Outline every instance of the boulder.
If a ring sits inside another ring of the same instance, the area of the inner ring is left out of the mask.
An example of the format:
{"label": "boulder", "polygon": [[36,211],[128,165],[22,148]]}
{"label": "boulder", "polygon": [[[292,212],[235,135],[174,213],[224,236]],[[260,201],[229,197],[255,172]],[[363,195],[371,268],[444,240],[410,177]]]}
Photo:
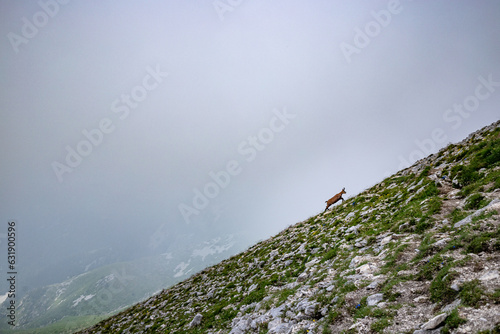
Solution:
{"label": "boulder", "polygon": [[377,293],[379,294],[370,295],[367,299],[367,305],[369,306],[373,306],[377,304],[381,301],[383,300],[383,294],[381,293]]}
{"label": "boulder", "polygon": [[203,317],[200,313],[196,314],[192,321],[190,322],[189,327],[195,327],[200,325]]}
{"label": "boulder", "polygon": [[446,319],[447,315],[446,313],[443,313],[431,319],[422,326],[422,329],[427,330],[431,330],[436,328],[437,327]]}

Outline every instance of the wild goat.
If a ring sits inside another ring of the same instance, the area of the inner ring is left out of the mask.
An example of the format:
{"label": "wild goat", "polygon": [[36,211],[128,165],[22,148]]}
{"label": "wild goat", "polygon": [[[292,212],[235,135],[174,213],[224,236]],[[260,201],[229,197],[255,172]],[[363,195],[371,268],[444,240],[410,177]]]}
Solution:
{"label": "wild goat", "polygon": [[341,192],[340,192],[327,201],[326,200],[327,205],[325,210],[324,212],[332,205],[340,200],[344,201],[343,197],[342,199],[342,194],[346,194],[345,189],[345,187],[344,187]]}

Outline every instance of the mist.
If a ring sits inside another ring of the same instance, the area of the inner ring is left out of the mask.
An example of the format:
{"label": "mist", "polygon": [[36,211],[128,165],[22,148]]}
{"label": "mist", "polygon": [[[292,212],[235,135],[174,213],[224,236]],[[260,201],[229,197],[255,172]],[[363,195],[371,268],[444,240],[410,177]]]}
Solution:
{"label": "mist", "polygon": [[[102,253],[108,263],[161,254],[183,244],[196,244],[233,234],[244,235],[248,243],[264,239],[323,210],[325,201],[345,187],[347,199],[417,160],[498,119],[500,98],[500,20],[500,2],[440,1],[427,2],[405,1],[202,1],[23,1],[5,0],[0,3],[0,73],[0,149],[2,160],[0,167],[0,246],[6,255],[7,221],[16,220],[19,270],[25,277],[19,288],[24,292],[39,285],[53,283],[78,273],[93,253]],[[5,273],[6,260],[0,266]]]}

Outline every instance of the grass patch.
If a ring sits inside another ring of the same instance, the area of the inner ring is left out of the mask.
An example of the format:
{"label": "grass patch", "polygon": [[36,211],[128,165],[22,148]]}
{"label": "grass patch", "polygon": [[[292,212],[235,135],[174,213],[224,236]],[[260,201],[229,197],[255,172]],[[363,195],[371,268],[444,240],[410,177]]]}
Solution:
{"label": "grass patch", "polygon": [[480,301],[483,294],[483,291],[480,285],[480,281],[476,279],[468,282],[465,282],[461,288],[460,295],[463,304],[467,306],[473,307],[477,307]]}
{"label": "grass patch", "polygon": [[426,219],[422,219],[416,223],[415,228],[415,232],[418,234],[422,234],[428,229],[432,227],[432,223],[428,220]]}
{"label": "grass patch", "polygon": [[337,256],[338,251],[337,248],[333,248],[335,249],[330,249],[328,252],[323,255],[323,262],[327,261]]}
{"label": "grass patch", "polygon": [[466,201],[465,206],[464,204],[464,209],[469,210],[477,210],[487,205],[489,201],[486,199],[480,194],[472,194]]}
{"label": "grass patch", "polygon": [[429,201],[428,211],[427,214],[430,215],[436,214],[440,212],[441,210],[442,204],[442,200],[440,197],[434,196],[436,197],[432,197]]}
{"label": "grass patch", "polygon": [[375,321],[371,324],[370,329],[374,332],[378,333],[382,333],[385,328],[391,325],[389,318],[383,318]]}
{"label": "grass patch", "polygon": [[264,286],[260,286],[255,290],[254,290],[246,296],[245,297],[242,301],[242,305],[245,305],[250,304],[256,302],[260,302],[266,295],[265,287]]}
{"label": "grass patch", "polygon": [[456,223],[465,218],[468,216],[468,213],[457,208],[455,208],[447,217],[453,222],[451,223]]}
{"label": "grass patch", "polygon": [[467,322],[467,320],[459,316],[457,308],[455,308],[448,316],[445,320],[445,324],[441,331],[442,334],[447,334],[451,333],[451,330],[457,328],[461,325]]}
{"label": "grass patch", "polygon": [[458,275],[454,272],[450,272],[451,264],[449,264],[442,268],[436,276],[432,281],[430,287],[430,300],[433,302],[439,302],[443,304],[448,303],[454,300],[458,293],[458,292],[450,288],[451,281]]}

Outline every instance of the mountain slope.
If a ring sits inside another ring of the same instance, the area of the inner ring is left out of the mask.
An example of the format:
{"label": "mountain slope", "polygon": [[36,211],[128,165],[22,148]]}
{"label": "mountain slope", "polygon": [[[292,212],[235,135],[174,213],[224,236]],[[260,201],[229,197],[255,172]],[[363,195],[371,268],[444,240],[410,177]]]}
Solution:
{"label": "mountain slope", "polygon": [[[21,299],[17,310],[16,329],[11,331],[25,334],[30,333],[69,333],[90,326],[107,317],[156,293],[165,288],[185,279],[194,273],[211,264],[217,263],[235,253],[242,243],[250,243],[242,236],[233,234],[207,241],[201,244],[185,242],[183,246],[162,255],[143,258],[133,261],[114,263],[91,270],[60,283],[48,285],[31,290]],[[0,325],[0,333],[12,328],[3,321]],[[7,309],[2,306],[1,315],[5,318]],[[187,235],[183,240],[189,240]]]}
{"label": "mountain slope", "polygon": [[459,144],[451,145],[403,170],[328,211],[291,226],[275,236],[253,246],[246,251],[209,268],[170,288],[80,333],[393,333],[499,333],[500,326],[500,121],[472,134]]}

